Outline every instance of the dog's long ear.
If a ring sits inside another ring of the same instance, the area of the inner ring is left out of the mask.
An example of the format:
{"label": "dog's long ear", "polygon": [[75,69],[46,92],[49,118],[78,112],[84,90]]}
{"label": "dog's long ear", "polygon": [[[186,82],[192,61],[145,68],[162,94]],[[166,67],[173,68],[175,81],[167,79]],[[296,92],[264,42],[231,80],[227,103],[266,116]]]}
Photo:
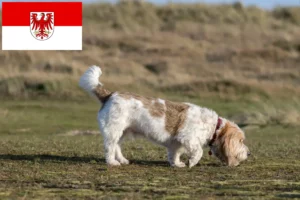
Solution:
{"label": "dog's long ear", "polygon": [[225,161],[229,166],[233,166],[234,165],[236,161],[234,157],[235,153],[235,141],[234,139],[236,130],[235,129],[235,128],[230,125],[227,121],[225,125],[222,129],[219,135],[220,149],[221,154]]}
{"label": "dog's long ear", "polygon": [[234,134],[230,133],[227,133],[229,134],[225,136],[223,146],[224,151],[226,155],[225,158],[226,156],[226,162],[228,166],[234,166],[236,162],[236,160],[234,156],[235,154],[235,144],[234,144],[235,142],[233,136],[234,138]]}

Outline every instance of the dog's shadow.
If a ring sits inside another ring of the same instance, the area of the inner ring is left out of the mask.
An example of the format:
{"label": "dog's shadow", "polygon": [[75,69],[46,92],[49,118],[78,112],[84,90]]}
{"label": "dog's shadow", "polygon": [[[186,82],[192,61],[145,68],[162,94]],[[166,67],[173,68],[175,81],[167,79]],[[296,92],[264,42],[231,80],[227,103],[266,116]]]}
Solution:
{"label": "dog's shadow", "polygon": [[[45,161],[56,162],[62,162],[83,163],[90,163],[102,165],[106,165],[105,159],[97,157],[91,156],[79,157],[81,156],[62,156],[58,155],[40,154],[23,155],[9,154],[0,154],[0,160],[9,160],[24,161],[41,162]],[[138,165],[143,166],[166,167],[170,167],[169,163],[167,161],[143,160],[130,160],[130,164]],[[220,165],[216,163],[207,163],[203,164],[204,163],[200,164],[203,166],[214,167],[220,167]]]}
{"label": "dog's shadow", "polygon": [[7,154],[1,154],[0,156],[0,160],[14,160],[23,161],[21,160],[28,161],[33,161],[37,162],[42,161],[52,161],[57,162],[65,161],[76,162],[89,163],[94,161],[102,163],[106,162],[105,161],[104,159],[94,157],[90,157],[68,156],[51,155],[47,154],[39,154],[25,155]]}
{"label": "dog's shadow", "polygon": [[[106,159],[97,157],[89,156],[84,157],[76,156],[62,156],[58,155],[40,154],[25,155],[5,154],[0,154],[0,160],[9,160],[24,161],[41,162],[46,161],[61,162],[65,162],[86,163],[96,163],[102,165],[106,165],[105,160]],[[169,167],[170,165],[165,161],[159,161],[139,160],[130,160],[131,165],[132,164],[150,166],[158,166]]]}

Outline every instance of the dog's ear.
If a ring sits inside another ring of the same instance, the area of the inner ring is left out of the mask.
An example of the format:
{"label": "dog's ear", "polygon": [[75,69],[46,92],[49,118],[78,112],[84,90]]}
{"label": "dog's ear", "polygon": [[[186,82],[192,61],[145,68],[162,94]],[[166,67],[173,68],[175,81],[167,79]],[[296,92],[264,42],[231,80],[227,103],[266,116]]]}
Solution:
{"label": "dog's ear", "polygon": [[243,142],[244,138],[244,134],[240,128],[232,122],[228,121],[227,121],[224,126],[220,129],[216,139],[216,149],[218,157],[229,166],[237,166],[241,160],[245,160],[246,157],[247,159],[247,155],[246,155],[248,151],[245,146]]}
{"label": "dog's ear", "polygon": [[235,155],[236,145],[236,140],[235,138],[237,134],[236,133],[236,128],[232,126],[231,126],[229,122],[226,122],[225,126],[222,129],[219,135],[220,147],[220,152],[225,161],[228,166],[233,166],[236,164],[236,160],[234,156]]}

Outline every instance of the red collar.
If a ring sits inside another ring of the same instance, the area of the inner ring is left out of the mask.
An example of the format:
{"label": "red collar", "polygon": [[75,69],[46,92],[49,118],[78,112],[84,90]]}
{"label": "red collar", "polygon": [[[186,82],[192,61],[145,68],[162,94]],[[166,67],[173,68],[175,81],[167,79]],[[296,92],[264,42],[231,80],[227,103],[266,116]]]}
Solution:
{"label": "red collar", "polygon": [[215,142],[217,135],[217,131],[220,127],[222,123],[222,119],[218,117],[218,120],[215,131],[211,140],[208,145],[211,146],[213,146],[211,145]]}

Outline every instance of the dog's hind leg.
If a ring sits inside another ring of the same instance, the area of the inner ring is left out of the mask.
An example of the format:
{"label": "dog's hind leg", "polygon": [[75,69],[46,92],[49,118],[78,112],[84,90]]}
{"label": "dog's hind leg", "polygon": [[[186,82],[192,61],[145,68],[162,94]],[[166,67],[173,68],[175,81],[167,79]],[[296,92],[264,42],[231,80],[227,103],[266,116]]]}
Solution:
{"label": "dog's hind leg", "polygon": [[119,161],[116,160],[116,154],[118,143],[119,142],[114,140],[110,141],[109,139],[105,138],[104,141],[105,151],[106,163],[111,166],[116,166],[120,165]]}
{"label": "dog's hind leg", "polygon": [[126,119],[128,118],[126,114],[119,105],[120,104],[111,104],[109,101],[100,111],[98,114],[98,119],[100,130],[103,136],[104,141],[105,153],[106,161],[108,165],[113,166],[117,166],[121,164],[125,164],[129,161],[127,161],[122,154],[121,149],[119,145],[125,129],[127,125],[127,123]]}
{"label": "dog's hind leg", "polygon": [[129,164],[129,162],[123,155],[121,149],[120,143],[118,144],[117,144],[115,153],[117,154],[115,156],[117,161],[122,164]]}
{"label": "dog's hind leg", "polygon": [[109,126],[101,129],[102,134],[104,138],[105,155],[107,164],[111,166],[116,166],[120,165],[120,159],[122,156],[121,150],[119,144],[120,139],[123,133],[123,131],[117,131],[123,129],[119,129],[115,126]]}

